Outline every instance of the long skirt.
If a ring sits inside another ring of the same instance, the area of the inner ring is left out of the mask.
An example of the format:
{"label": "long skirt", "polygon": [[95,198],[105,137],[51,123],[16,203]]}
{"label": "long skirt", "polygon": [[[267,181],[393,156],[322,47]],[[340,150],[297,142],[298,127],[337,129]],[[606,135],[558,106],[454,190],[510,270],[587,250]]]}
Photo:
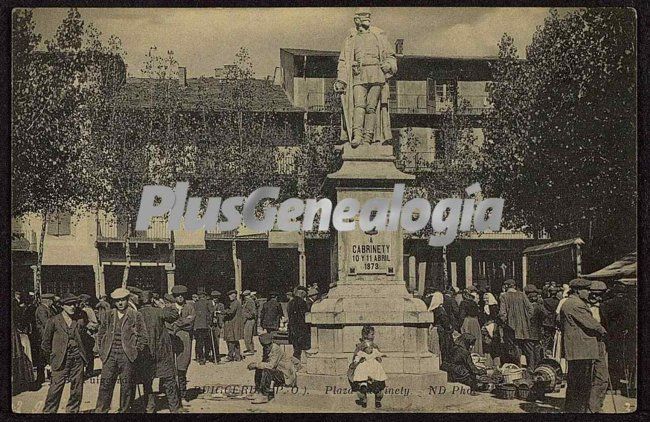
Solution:
{"label": "long skirt", "polygon": [[21,337],[17,330],[12,325],[11,329],[12,359],[12,393],[15,394],[27,390],[35,380],[33,370],[33,366],[31,361],[25,352],[24,346],[21,343]]}
{"label": "long skirt", "polygon": [[482,334],[480,325],[477,317],[466,316],[461,327],[461,333],[470,333],[476,338],[476,342],[472,351],[480,355],[483,355],[483,349]]}

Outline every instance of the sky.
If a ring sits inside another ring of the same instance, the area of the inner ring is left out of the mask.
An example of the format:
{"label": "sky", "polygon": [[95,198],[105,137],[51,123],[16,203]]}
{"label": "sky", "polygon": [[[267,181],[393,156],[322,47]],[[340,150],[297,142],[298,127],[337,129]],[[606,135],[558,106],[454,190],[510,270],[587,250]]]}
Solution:
{"label": "sky", "polygon": [[[253,61],[255,76],[262,78],[273,73],[279,62],[279,48],[300,48],[326,50],[340,50],[344,37],[353,25],[354,8],[214,8],[207,9],[187,8],[167,9],[103,8],[79,8],[84,22],[92,22],[106,40],[111,34],[119,37],[127,54],[126,59],[129,75],[139,76],[145,56],[150,47],[155,45],[159,52],[173,51],[180,66],[187,66],[188,77],[213,76],[215,68],[231,63],[240,47],[247,47]],[[391,44],[398,38],[404,39],[404,53],[441,56],[493,56],[497,54],[497,44],[504,32],[513,36],[520,55],[525,56],[525,46],[531,42],[533,33],[548,14],[548,8],[379,8],[371,8],[372,23],[385,31]],[[43,40],[50,39],[68,12],[65,8],[38,8],[33,11],[37,32],[42,34]]]}

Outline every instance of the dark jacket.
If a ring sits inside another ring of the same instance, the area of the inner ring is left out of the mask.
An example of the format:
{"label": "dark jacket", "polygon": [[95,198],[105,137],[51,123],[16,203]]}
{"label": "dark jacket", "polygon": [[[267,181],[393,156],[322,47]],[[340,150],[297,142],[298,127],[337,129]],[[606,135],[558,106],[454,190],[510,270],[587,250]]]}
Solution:
{"label": "dark jacket", "polygon": [[52,318],[54,314],[51,308],[41,303],[35,310],[35,316],[36,332],[39,339],[43,337],[48,321]]}
{"label": "dark jacket", "polygon": [[[121,342],[125,353],[130,362],[134,362],[139,352],[143,350],[148,344],[148,336],[142,314],[127,306],[125,314],[121,322]],[[113,339],[115,327],[118,320],[117,309],[113,308],[106,316],[106,323],[101,325],[97,337],[100,357],[103,363],[108,359]]]}
{"label": "dark jacket", "polygon": [[49,320],[44,331],[41,345],[45,356],[49,358],[50,365],[53,370],[60,370],[64,363],[69,341],[69,332],[73,333],[73,338],[78,346],[79,352],[84,362],[88,363],[89,354],[84,345],[82,334],[83,326],[78,317],[73,316],[71,326],[69,329],[62,314],[58,314]]}
{"label": "dark jacket", "polygon": [[597,359],[599,355],[598,340],[604,337],[607,333],[603,326],[594,318],[588,305],[576,295],[572,293],[563,304],[560,311],[560,323],[563,336],[562,341],[566,359],[569,360],[590,360]]}
{"label": "dark jacket", "polygon": [[224,316],[223,337],[225,341],[238,341],[244,338],[243,328],[244,320],[242,312],[242,303],[237,299],[233,300],[224,311]]}
{"label": "dark jacket", "polygon": [[460,331],[460,326],[462,325],[462,321],[463,320],[459,321],[459,305],[454,298],[444,293],[443,298],[443,306],[450,320],[450,322],[454,330]]}
{"label": "dark jacket", "polygon": [[261,327],[268,331],[273,330],[277,330],[279,329],[281,317],[283,316],[283,311],[282,307],[279,302],[275,299],[270,299],[269,301],[265,302],[262,306],[260,315]]}
{"label": "dark jacket", "polygon": [[288,336],[290,343],[299,342],[304,345],[309,344],[310,336],[310,329],[309,324],[306,323],[305,316],[308,311],[307,303],[302,298],[296,297],[289,302],[287,310],[288,316]]}
{"label": "dark jacket", "polygon": [[224,313],[225,307],[223,303],[219,301],[211,301],[213,309],[213,314],[212,318],[211,325],[214,335],[219,336],[223,330],[224,322]]}
{"label": "dark jacket", "polygon": [[194,325],[193,329],[207,329],[210,327],[213,313],[214,309],[212,302],[206,299],[198,299],[194,304],[195,316]]}
{"label": "dark jacket", "polygon": [[530,321],[529,334],[530,332],[530,339],[535,340],[541,340],[543,332],[542,332],[545,316],[544,306],[540,303],[533,303],[533,312]]}
{"label": "dark jacket", "polygon": [[533,307],[525,294],[519,291],[508,291],[500,295],[500,317],[503,322],[514,331],[514,338],[520,340],[530,339],[530,322],[533,312]]}
{"label": "dark jacket", "polygon": [[252,320],[256,319],[257,315],[257,307],[254,300],[252,298],[248,297],[244,300],[242,312],[244,320]]}
{"label": "dark jacket", "polygon": [[171,338],[167,329],[165,323],[172,323],[179,318],[178,311],[172,307],[158,308],[148,304],[141,307],[139,311],[142,315],[146,329],[148,338],[148,346],[145,350],[147,359],[143,359],[143,364],[147,368],[142,372],[147,374],[152,378],[164,378],[175,376],[174,365],[174,359]]}

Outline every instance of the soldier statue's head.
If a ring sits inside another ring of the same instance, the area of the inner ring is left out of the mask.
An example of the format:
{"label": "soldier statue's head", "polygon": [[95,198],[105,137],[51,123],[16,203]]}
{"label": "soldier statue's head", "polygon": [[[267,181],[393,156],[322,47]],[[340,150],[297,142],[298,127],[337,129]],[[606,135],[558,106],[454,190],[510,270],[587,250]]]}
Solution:
{"label": "soldier statue's head", "polygon": [[370,18],[371,14],[368,8],[358,8],[355,12],[354,18],[354,22],[357,29],[362,29],[367,30],[370,26],[371,22]]}

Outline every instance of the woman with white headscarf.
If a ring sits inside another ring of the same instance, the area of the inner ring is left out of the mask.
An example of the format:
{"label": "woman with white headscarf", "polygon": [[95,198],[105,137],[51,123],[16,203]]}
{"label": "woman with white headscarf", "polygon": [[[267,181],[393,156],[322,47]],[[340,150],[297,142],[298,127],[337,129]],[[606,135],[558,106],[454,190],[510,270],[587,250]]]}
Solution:
{"label": "woman with white headscarf", "polygon": [[432,353],[439,354],[442,363],[446,361],[450,349],[453,344],[452,334],[453,328],[449,317],[443,305],[444,297],[441,292],[437,291],[432,294],[431,301],[428,311],[433,313],[433,323],[431,326],[429,338],[429,349]]}

